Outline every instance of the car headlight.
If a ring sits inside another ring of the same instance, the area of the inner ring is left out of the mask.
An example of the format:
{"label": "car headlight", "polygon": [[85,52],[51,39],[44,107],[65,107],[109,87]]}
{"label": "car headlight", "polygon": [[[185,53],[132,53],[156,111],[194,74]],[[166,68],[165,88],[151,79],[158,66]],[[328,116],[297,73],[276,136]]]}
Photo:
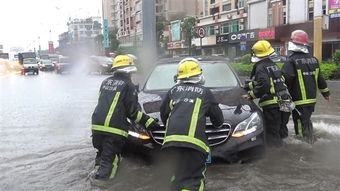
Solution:
{"label": "car headlight", "polygon": [[263,123],[262,120],[257,112],[255,112],[248,118],[237,125],[232,135],[232,137],[237,137],[235,138],[242,137],[251,133],[255,132],[257,130],[262,128],[263,127]]}

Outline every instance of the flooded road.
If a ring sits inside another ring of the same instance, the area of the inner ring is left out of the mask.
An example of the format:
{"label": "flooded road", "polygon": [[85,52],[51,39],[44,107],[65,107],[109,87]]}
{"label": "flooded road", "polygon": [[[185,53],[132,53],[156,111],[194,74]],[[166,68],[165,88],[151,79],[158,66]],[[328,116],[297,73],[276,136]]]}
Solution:
{"label": "flooded road", "polygon": [[[145,164],[140,158],[124,158],[119,174],[114,184],[108,189],[103,189],[91,185],[87,177],[93,166],[95,151],[92,147],[90,135],[90,118],[96,104],[100,82],[107,76],[85,75],[58,75],[51,73],[42,73],[38,76],[25,76],[13,75],[0,78],[0,191],[25,190],[112,190],[137,191],[156,190],[153,186],[157,177],[153,176],[153,166]],[[314,127],[318,138],[317,142],[312,146],[295,139],[293,133],[292,121],[289,125],[290,135],[283,149],[268,151],[266,158],[245,164],[218,164],[208,167],[206,190],[222,190],[231,191],[254,190],[340,190],[340,82],[328,82],[332,93],[332,99],[330,103],[320,98],[313,116]]]}

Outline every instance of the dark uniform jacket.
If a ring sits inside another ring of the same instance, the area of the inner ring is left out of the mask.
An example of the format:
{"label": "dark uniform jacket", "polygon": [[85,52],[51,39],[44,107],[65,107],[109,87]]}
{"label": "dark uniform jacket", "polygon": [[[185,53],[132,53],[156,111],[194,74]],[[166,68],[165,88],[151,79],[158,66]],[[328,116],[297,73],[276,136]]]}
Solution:
{"label": "dark uniform jacket", "polygon": [[[272,61],[268,58],[260,61],[255,64],[252,70],[250,78],[254,80],[245,85],[245,89],[248,90],[250,95],[253,99],[260,98],[259,102],[259,106],[268,108],[271,107],[278,107],[278,95],[281,92],[286,92],[287,88],[281,71],[277,65]],[[286,99],[288,98],[283,98]]]}
{"label": "dark uniform jacket", "polygon": [[327,88],[327,84],[320,70],[318,60],[314,57],[309,54],[302,53],[298,52],[294,52],[289,56],[284,64],[283,69],[284,77],[285,77],[288,88],[293,100],[297,106],[300,105],[314,105],[316,102],[316,97],[317,89],[319,89],[323,96],[329,96],[331,91]]}
{"label": "dark uniform jacket", "polygon": [[223,124],[224,120],[222,112],[215,100],[213,95],[210,90],[201,85],[189,83],[181,83],[183,84],[178,84],[169,90],[161,106],[161,118],[164,124],[166,124],[166,135],[163,144],[163,148],[170,147],[182,147],[191,148],[206,153],[210,151],[207,137],[205,133],[206,117],[209,116],[211,121],[214,126],[218,127]]}
{"label": "dark uniform jacket", "polygon": [[92,129],[93,133],[100,133],[108,135],[114,134],[119,135],[126,137],[128,136],[128,124],[127,118],[137,123],[141,123],[146,127],[150,126],[150,124],[154,122],[154,119],[146,115],[140,111],[139,107],[137,90],[131,80],[129,75],[122,73],[115,73],[114,75],[104,80],[101,85],[100,89],[100,93],[98,103],[92,116]]}

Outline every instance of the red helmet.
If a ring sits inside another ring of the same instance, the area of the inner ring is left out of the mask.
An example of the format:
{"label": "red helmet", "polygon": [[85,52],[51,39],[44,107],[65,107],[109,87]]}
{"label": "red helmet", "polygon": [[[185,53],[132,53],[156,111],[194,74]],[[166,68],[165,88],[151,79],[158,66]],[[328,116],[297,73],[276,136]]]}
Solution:
{"label": "red helmet", "polygon": [[296,30],[291,33],[291,41],[297,44],[304,45],[304,46],[308,46],[309,44],[309,39],[308,35],[305,31],[301,30]]}

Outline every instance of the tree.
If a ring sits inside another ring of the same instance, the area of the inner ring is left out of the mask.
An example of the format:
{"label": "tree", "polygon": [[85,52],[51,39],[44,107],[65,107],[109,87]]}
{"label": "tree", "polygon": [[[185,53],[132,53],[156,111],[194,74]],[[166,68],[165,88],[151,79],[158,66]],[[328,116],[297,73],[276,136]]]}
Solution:
{"label": "tree", "polygon": [[185,43],[188,47],[189,55],[192,55],[192,40],[195,35],[195,30],[196,18],[192,17],[188,17],[190,18],[186,18],[182,24],[182,29],[185,39]]}
{"label": "tree", "polygon": [[104,36],[102,34],[98,34],[100,35],[97,35],[94,39],[96,46],[97,53],[102,54],[103,54],[104,50],[103,52],[103,44]]}
{"label": "tree", "polygon": [[120,43],[117,38],[117,33],[118,31],[116,30],[111,31],[109,33],[109,37],[110,45],[109,49],[111,52],[115,52],[118,48]]}

